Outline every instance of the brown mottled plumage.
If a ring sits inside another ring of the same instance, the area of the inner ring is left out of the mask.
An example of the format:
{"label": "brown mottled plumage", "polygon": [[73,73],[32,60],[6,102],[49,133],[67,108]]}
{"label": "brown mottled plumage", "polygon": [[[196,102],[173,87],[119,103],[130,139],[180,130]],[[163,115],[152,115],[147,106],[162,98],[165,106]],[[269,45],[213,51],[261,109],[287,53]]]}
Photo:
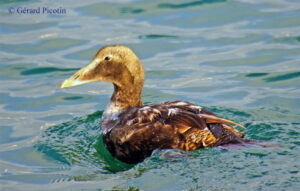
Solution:
{"label": "brown mottled plumage", "polygon": [[212,147],[224,144],[233,143],[243,143],[244,132],[238,131],[229,124],[237,125],[243,128],[244,127],[231,121],[219,118],[213,113],[206,109],[185,101],[173,101],[155,105],[143,106],[141,99],[144,77],[143,67],[138,58],[129,47],[119,45],[111,45],[100,49],[91,63],[63,82],[61,88],[79,85],[95,81],[106,81],[114,83],[114,92],[111,98],[111,102],[103,115],[101,125],[104,143],[111,154],[120,160],[127,163],[137,163],[142,161],[152,153],[156,149],[178,149],[188,151],[206,147]]}

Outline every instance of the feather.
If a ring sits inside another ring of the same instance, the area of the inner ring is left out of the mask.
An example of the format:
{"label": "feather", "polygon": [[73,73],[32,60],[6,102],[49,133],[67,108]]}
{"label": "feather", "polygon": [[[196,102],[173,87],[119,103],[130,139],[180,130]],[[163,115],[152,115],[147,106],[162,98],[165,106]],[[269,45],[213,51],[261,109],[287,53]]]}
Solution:
{"label": "feather", "polygon": [[229,120],[223,119],[215,116],[204,114],[197,114],[200,116],[204,118],[205,118],[207,123],[226,123],[233,124],[240,127],[244,129],[245,129],[247,128],[242,125]]}

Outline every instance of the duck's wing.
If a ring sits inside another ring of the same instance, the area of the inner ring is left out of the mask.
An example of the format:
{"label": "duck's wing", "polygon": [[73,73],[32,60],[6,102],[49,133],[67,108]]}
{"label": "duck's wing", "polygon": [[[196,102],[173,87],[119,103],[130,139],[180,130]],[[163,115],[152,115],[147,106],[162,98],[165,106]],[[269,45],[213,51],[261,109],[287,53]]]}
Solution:
{"label": "duck's wing", "polygon": [[141,129],[138,127],[144,127],[142,126],[149,123],[154,124],[158,122],[162,123],[162,126],[169,125],[178,133],[183,134],[194,128],[198,130],[203,130],[207,128],[215,137],[219,138],[222,134],[222,130],[223,126],[236,132],[239,132],[230,125],[235,125],[240,127],[246,129],[245,127],[235,122],[217,117],[214,113],[206,109],[188,102],[184,101],[175,101],[171,102],[166,102],[166,103],[143,107],[137,110],[135,114],[130,116],[129,119],[125,119],[127,125],[133,126],[134,129]]}
{"label": "duck's wing", "polygon": [[[132,109],[120,114],[119,119],[120,122],[110,131],[107,139],[109,150],[120,159],[123,155],[123,161],[130,156],[129,162],[135,161],[137,162],[142,161],[145,157],[150,156],[153,150],[160,148],[170,148],[188,151],[203,147],[209,147],[236,141],[242,141],[243,133],[236,130],[229,124],[237,125],[236,123],[217,117],[213,112],[188,102],[179,101],[175,101],[156,105],[146,106],[139,108]],[[136,159],[131,158],[136,155]]]}

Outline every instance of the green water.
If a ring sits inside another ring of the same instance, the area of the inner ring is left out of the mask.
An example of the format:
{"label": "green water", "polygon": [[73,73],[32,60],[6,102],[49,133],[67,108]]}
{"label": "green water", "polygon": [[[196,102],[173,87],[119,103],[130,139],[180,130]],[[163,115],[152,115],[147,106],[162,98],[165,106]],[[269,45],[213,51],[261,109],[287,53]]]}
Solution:
{"label": "green water", "polygon": [[[94,0],[81,1],[77,0],[71,1],[21,0],[23,1],[0,1],[0,190],[190,190],[300,190],[300,18],[300,3],[296,0],[269,1],[265,0],[213,0],[191,1],[185,0],[143,1],[105,1],[101,2]],[[128,166],[112,158],[103,147],[99,133],[101,117],[112,92],[112,84],[99,82],[66,89],[59,89],[60,83],[90,61],[99,48],[109,44],[125,44],[132,48],[140,58],[145,68],[146,78],[143,94],[143,101],[148,104],[174,100],[188,100],[211,110],[220,116],[240,123],[247,127],[246,138],[259,141],[268,147],[256,146],[230,149],[214,148],[204,149],[186,153],[172,150],[155,152],[152,156],[136,166]],[[10,7],[16,8],[20,7],[33,8],[41,7],[64,8],[68,11],[64,15],[28,14],[9,13]]]}

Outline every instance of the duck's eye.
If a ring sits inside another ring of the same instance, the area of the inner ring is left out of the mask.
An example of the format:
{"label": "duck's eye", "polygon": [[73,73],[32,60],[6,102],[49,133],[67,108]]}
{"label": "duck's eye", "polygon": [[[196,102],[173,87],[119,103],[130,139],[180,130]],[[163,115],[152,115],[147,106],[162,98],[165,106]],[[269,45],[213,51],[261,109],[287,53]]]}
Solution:
{"label": "duck's eye", "polygon": [[108,56],[107,55],[104,59],[104,60],[109,61],[111,58]]}

